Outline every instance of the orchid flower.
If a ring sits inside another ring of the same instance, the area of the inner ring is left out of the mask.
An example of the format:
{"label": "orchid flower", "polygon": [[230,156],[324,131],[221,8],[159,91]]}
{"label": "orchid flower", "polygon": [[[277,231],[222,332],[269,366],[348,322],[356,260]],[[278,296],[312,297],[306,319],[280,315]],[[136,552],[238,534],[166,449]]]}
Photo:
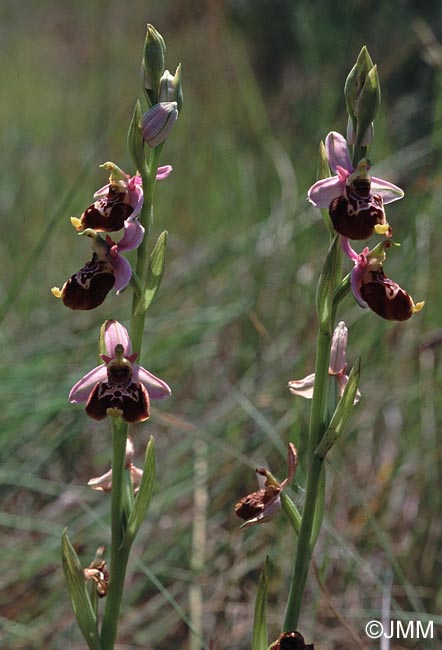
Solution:
{"label": "orchid flower", "polygon": [[[329,366],[329,375],[335,377],[338,387],[338,396],[341,398],[349,378],[346,372],[347,367],[346,358],[346,351],[348,335],[348,330],[344,322],[340,321],[336,327],[333,334],[331,348]],[[295,380],[289,381],[288,386],[291,393],[312,400],[315,381],[315,373],[307,375],[303,380]],[[355,404],[360,401],[361,394],[358,389],[354,402]]]}
{"label": "orchid flower", "polygon": [[[134,453],[134,447],[133,442],[130,436],[128,436],[126,442],[125,463],[125,467],[129,472],[134,491],[134,494],[137,494],[141,481],[143,475],[143,471],[135,466],[132,461]],[[112,467],[104,474],[98,477],[91,478],[88,482],[88,486],[97,491],[111,492],[112,486]]]}
{"label": "orchid flower", "polygon": [[382,267],[386,257],[385,251],[388,247],[396,245],[392,242],[383,241],[370,251],[366,246],[360,254],[356,253],[346,238],[341,238],[342,246],[345,253],[354,263],[350,279],[352,291],[358,303],[364,308],[369,307],[377,314],[386,320],[401,321],[408,320],[415,312],[419,312],[424,306],[424,301],[415,304],[411,296],[394,281],[386,277]]}
{"label": "orchid flower", "polygon": [[115,242],[107,235],[105,240],[93,230],[89,228],[79,233],[92,239],[93,257],[80,270],[72,275],[64,284],[61,290],[57,287],[53,287],[51,291],[55,297],[61,298],[66,307],[75,310],[87,310],[95,308],[101,304],[110,290],[114,288],[118,296],[126,288],[130,281],[132,274],[130,263],[119,253],[132,250],[138,247],[144,237],[144,228],[137,220],[127,220],[124,224],[124,234],[119,242]]}
{"label": "orchid flower", "polygon": [[308,199],[315,206],[319,208],[328,208],[331,219],[336,232],[348,238],[357,240],[369,238],[374,232],[388,236],[392,234],[391,229],[386,220],[384,205],[402,198],[404,194],[400,188],[385,180],[368,175],[370,164],[367,159],[362,159],[354,170],[351,160],[347,142],[341,134],[332,131],[326,136],[325,147],[328,161],[330,168],[335,175],[318,181],[311,187],[308,193]]}
{"label": "orchid flower", "polygon": [[109,320],[105,323],[103,337],[106,353],[100,355],[104,363],[90,371],[85,375],[74,385],[69,394],[70,403],[86,403],[85,411],[92,419],[101,420],[108,415],[120,415],[127,423],[140,422],[149,418],[149,411],[150,399],[163,399],[171,396],[171,390],[166,383],[139,365],[134,363],[139,353],[132,353],[132,345],[126,328],[115,320]]}
{"label": "orchid flower", "polygon": [[109,579],[109,573],[106,561],[104,558],[105,547],[103,546],[97,549],[96,557],[94,559],[87,568],[83,569],[84,577],[87,582],[91,580],[95,583],[97,592],[100,598],[107,595]]}
{"label": "orchid flower", "polygon": [[273,642],[268,650],[314,650],[314,644],[306,644],[303,636],[300,632],[296,631],[289,631],[287,632],[283,632],[274,643]]}
{"label": "orchid flower", "polygon": [[[95,200],[82,214],[80,218],[72,217],[71,221],[75,228],[81,232],[89,228],[102,232],[111,232],[121,230],[127,222],[132,222],[136,220],[142,208],[143,200],[142,178],[138,173],[131,177],[112,162],[107,162],[100,166],[110,171],[109,183],[98,190],[94,195]],[[156,179],[161,180],[167,178],[173,169],[170,165],[158,167]]]}
{"label": "orchid flower", "polygon": [[246,521],[240,526],[243,528],[258,524],[265,523],[273,518],[281,508],[281,501],[280,494],[282,490],[287,484],[293,480],[298,464],[298,458],[297,451],[292,442],[288,444],[288,470],[287,477],[279,485],[265,468],[256,469],[257,475],[267,477],[263,488],[244,497],[235,505],[235,514]]}

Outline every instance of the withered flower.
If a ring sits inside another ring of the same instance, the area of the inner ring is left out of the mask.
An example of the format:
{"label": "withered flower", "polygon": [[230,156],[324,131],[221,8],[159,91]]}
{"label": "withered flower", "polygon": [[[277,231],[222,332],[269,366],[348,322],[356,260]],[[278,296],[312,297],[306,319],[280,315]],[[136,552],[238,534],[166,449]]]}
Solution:
{"label": "withered flower", "polygon": [[[130,436],[128,436],[126,442],[125,468],[130,471],[130,476],[134,491],[134,494],[137,494],[143,473],[143,471],[135,466],[133,464],[134,447],[133,442]],[[97,491],[111,492],[112,486],[112,467],[104,474],[98,477],[92,478],[88,481],[88,486]]]}
{"label": "withered flower", "polygon": [[265,483],[263,488],[244,497],[235,505],[235,514],[246,521],[240,526],[243,528],[258,524],[264,523],[272,519],[277,513],[281,506],[280,494],[282,489],[293,479],[298,465],[298,458],[295,446],[291,443],[288,444],[288,472],[287,477],[279,485],[266,468],[256,469],[257,475],[265,477]]}
{"label": "withered flower", "polygon": [[84,576],[87,581],[91,580],[95,582],[98,595],[102,597],[106,596],[108,587],[109,575],[106,562],[104,558],[105,547],[103,546],[97,549],[96,556],[89,566],[90,567],[84,569]]}

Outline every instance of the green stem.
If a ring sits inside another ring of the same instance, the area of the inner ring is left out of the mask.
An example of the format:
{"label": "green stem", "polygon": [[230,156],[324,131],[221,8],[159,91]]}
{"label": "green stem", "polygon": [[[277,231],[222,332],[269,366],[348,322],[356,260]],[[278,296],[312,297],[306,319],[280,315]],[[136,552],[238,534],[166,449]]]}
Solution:
{"label": "green stem", "polygon": [[318,334],[315,373],[315,384],[310,417],[306,492],[295,562],[290,586],[284,622],[284,631],[289,631],[297,628],[309,567],[313,551],[312,534],[317,502],[321,485],[323,466],[322,460],[315,456],[314,451],[326,427],[326,416],[328,408],[328,372],[331,342],[331,331],[326,332],[320,329]]}
{"label": "green stem", "polygon": [[102,650],[113,650],[117,632],[118,619],[123,591],[125,575],[129,551],[120,550],[124,532],[124,497],[123,493],[125,488],[124,474],[127,430],[127,425],[118,417],[112,417],[112,424],[113,429],[112,434],[113,457],[112,468],[111,513],[111,552],[109,573],[110,577],[108,590],[102,624],[101,637]]}
{"label": "green stem", "polygon": [[131,338],[134,350],[140,353],[141,349],[145,318],[145,311],[142,307],[144,298],[146,278],[149,264],[148,245],[149,236],[153,225],[153,204],[154,192],[156,184],[156,175],[160,156],[163,144],[151,150],[150,157],[146,170],[141,170],[143,189],[143,204],[140,216],[140,223],[145,227],[145,235],[141,244],[137,250],[137,260],[135,270],[136,277],[138,278],[142,289],[139,293],[135,292],[133,296],[131,326]]}

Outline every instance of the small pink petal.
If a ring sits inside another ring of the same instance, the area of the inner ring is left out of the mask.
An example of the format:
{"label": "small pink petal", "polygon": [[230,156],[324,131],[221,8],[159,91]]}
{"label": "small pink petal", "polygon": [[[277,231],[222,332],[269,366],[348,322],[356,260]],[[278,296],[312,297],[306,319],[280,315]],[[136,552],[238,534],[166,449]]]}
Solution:
{"label": "small pink petal", "polygon": [[72,403],[82,403],[87,401],[92,390],[98,382],[103,382],[107,381],[107,371],[105,365],[100,365],[87,373],[73,386],[69,394],[69,401]]}
{"label": "small pink petal", "polygon": [[99,491],[107,491],[105,492],[111,491],[112,485],[112,469],[100,476],[92,478],[89,480],[87,485],[93,489]]}
{"label": "small pink petal", "polygon": [[333,334],[330,356],[329,369],[329,374],[338,375],[342,373],[346,366],[346,351],[348,334],[348,330],[344,322],[340,321],[336,327]]}
{"label": "small pink petal", "polygon": [[132,219],[132,214],[124,223],[124,233],[117,245],[118,252],[134,250],[140,245],[143,239],[145,231],[144,227],[136,219]]}
{"label": "small pink petal", "polygon": [[314,373],[307,376],[301,380],[293,380],[288,382],[288,387],[291,393],[309,399],[313,399],[313,394],[315,378],[315,374]]}
{"label": "small pink petal", "polygon": [[[341,375],[337,375],[336,377],[338,384],[338,392],[339,398],[341,398],[343,394],[344,390],[349,378],[349,376],[342,373]],[[353,404],[357,404],[360,401],[361,395],[360,391],[357,389]]]}
{"label": "small pink petal", "polygon": [[348,145],[346,139],[340,134],[336,132],[330,132],[327,136],[325,142],[325,147],[330,168],[334,174],[339,166],[351,172],[353,168],[352,165]]}
{"label": "small pink petal", "polygon": [[141,186],[136,185],[132,191],[129,191],[129,205],[133,208],[133,212],[131,213],[130,218],[133,219],[138,216],[141,210],[143,203],[143,190]]}
{"label": "small pink petal", "polygon": [[158,167],[156,176],[156,180],[163,180],[167,178],[173,170],[172,165],[164,165],[166,166],[162,166]]}
{"label": "small pink petal", "polygon": [[132,275],[132,269],[130,263],[123,257],[119,255],[115,257],[111,257],[109,260],[111,264],[114,271],[115,278],[114,289],[118,295],[127,287],[131,279]]}
{"label": "small pink petal", "polygon": [[350,282],[353,294],[355,298],[361,307],[366,308],[368,307],[368,305],[363,298],[360,291],[361,285],[361,277],[363,274],[361,267],[356,264],[351,273],[350,278]]}
{"label": "small pink petal", "polygon": [[167,383],[157,377],[139,365],[134,365],[133,367],[132,378],[133,382],[141,382],[145,387],[151,399],[157,399],[159,400],[167,398],[171,395],[171,390]]}
{"label": "small pink petal", "polygon": [[102,187],[94,193],[94,199],[98,199],[104,196],[107,196],[109,192],[110,184],[106,184],[106,185]]}
{"label": "small pink petal", "polygon": [[379,194],[382,196],[384,204],[390,203],[400,199],[404,197],[404,193],[402,189],[395,185],[383,179],[377,177],[371,176],[371,194]]}
{"label": "small pink petal", "polygon": [[104,337],[104,341],[107,353],[113,359],[115,355],[115,348],[117,344],[121,344],[123,346],[125,357],[129,356],[132,352],[132,345],[126,328],[116,320],[108,320],[105,326]]}
{"label": "small pink petal", "polygon": [[359,258],[359,256],[356,252],[352,247],[350,243],[350,241],[347,237],[341,236],[341,244],[343,251],[348,258],[355,262],[357,262]]}
{"label": "small pink petal", "polygon": [[322,208],[329,208],[331,201],[335,198],[342,195],[344,192],[345,186],[345,182],[340,181],[338,176],[333,176],[328,178],[317,181],[308,191],[308,199],[315,207]]}

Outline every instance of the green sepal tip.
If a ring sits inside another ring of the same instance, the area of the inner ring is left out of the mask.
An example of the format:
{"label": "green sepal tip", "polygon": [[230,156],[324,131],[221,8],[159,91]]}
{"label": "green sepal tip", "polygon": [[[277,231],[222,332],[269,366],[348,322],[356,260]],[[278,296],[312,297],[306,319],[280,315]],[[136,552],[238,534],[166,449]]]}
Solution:
{"label": "green sepal tip", "polygon": [[62,561],[67,587],[76,619],[79,627],[90,650],[102,650],[98,631],[96,614],[89,595],[83,570],[78,557],[72,545],[65,529],[62,535]]}

